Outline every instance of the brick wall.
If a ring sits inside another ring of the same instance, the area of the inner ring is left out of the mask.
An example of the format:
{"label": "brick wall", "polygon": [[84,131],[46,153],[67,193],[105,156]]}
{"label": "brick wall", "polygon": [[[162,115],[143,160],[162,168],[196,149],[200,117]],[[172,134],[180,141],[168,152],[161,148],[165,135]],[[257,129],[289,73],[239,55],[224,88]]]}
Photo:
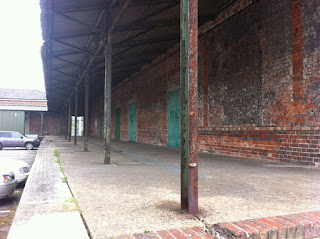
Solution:
{"label": "brick wall", "polygon": [[[206,23],[200,27],[199,50],[199,147],[200,151],[261,159],[266,159],[317,166],[320,157],[319,150],[319,116],[320,61],[319,56],[320,2],[316,0],[240,0],[228,9],[224,10],[216,19]],[[121,140],[128,140],[128,107],[131,102],[137,101],[137,142],[167,145],[168,91],[179,86],[179,48],[175,46],[166,55],[154,60],[153,64],[147,67],[112,91],[112,137],[114,137],[115,108],[121,108]],[[93,108],[95,112],[91,122],[91,134],[97,135],[96,123],[97,115],[103,111],[102,97],[97,100]]]}
{"label": "brick wall", "polygon": [[[58,113],[50,112],[46,112],[44,113],[43,124],[43,134],[46,135],[60,135],[60,119],[61,115]],[[30,134],[36,134],[41,135],[41,112],[30,112]]]}

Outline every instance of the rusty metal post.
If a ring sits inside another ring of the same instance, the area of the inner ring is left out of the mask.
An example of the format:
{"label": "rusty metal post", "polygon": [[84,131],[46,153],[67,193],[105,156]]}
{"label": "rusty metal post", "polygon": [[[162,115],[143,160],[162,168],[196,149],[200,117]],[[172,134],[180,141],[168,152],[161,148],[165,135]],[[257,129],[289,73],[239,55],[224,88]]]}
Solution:
{"label": "rusty metal post", "polygon": [[89,77],[88,72],[85,77],[85,109],[84,126],[84,151],[88,152],[88,142],[89,120]]}
{"label": "rusty metal post", "polygon": [[112,77],[111,73],[112,59],[112,31],[110,30],[112,23],[111,8],[109,5],[107,15],[107,28],[106,30],[107,34],[105,50],[105,78],[104,101],[104,140],[105,138],[104,147],[104,164],[110,164],[110,150],[111,116],[111,83]]}
{"label": "rusty metal post", "polygon": [[63,137],[63,109],[60,113],[60,137]]}
{"label": "rusty metal post", "polygon": [[74,121],[75,119],[74,126],[74,145],[78,144],[77,143],[77,131],[78,121],[77,123],[78,117],[77,119],[78,115],[78,87],[76,87],[75,90],[75,114]]}
{"label": "rusty metal post", "polygon": [[197,126],[198,90],[198,0],[181,0],[180,27],[180,73],[181,107],[181,191],[181,209],[188,209],[189,214],[198,214],[198,124]]}
{"label": "rusty metal post", "polygon": [[44,114],[45,113],[41,112],[41,134],[40,132],[41,136],[43,136],[44,120]]}
{"label": "rusty metal post", "polygon": [[64,139],[67,140],[67,134],[68,136],[67,129],[67,125],[68,121],[67,123],[67,117],[68,113],[67,110],[67,106],[65,107],[64,122]]}
{"label": "rusty metal post", "polygon": [[68,126],[68,141],[71,142],[71,122],[72,124],[71,117],[71,100],[69,101],[68,110],[68,120],[67,118]]}

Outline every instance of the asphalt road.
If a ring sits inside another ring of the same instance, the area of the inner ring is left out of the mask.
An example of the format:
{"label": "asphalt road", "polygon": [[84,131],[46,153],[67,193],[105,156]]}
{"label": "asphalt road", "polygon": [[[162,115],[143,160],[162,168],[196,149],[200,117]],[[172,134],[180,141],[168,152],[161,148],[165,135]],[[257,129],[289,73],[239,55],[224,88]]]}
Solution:
{"label": "asphalt road", "polygon": [[[0,199],[0,238],[6,238],[10,229],[10,227],[20,200],[24,188],[24,184],[19,184],[16,189],[15,194],[9,198],[4,199]],[[30,165],[32,165],[34,161],[37,154],[37,149],[31,150],[27,150],[24,148],[5,148],[0,151],[0,160],[6,158],[17,160],[25,161]]]}

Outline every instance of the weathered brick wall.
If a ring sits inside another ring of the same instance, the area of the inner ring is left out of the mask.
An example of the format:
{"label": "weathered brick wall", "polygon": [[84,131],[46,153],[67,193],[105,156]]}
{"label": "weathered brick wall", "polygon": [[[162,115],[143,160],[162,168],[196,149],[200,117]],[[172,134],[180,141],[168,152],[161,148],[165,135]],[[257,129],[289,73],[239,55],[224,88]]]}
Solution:
{"label": "weathered brick wall", "polygon": [[[319,115],[320,61],[319,56],[320,2],[316,0],[239,0],[232,6],[221,13],[216,19],[206,23],[200,27],[199,51],[199,147],[201,151],[262,159],[268,159],[310,165],[317,165],[320,156],[319,151],[320,126]],[[128,140],[128,109],[131,102],[137,101],[137,142],[167,145],[168,92],[172,88],[179,86],[179,49],[175,47],[164,57],[159,57],[150,65],[114,90],[112,96],[112,137],[114,137],[115,108],[121,107],[121,140]],[[101,104],[95,103],[94,111],[104,112]],[[91,124],[91,134],[98,135],[95,129]]]}
{"label": "weathered brick wall", "polygon": [[[43,118],[43,134],[46,135],[60,135],[60,117],[61,117],[60,113],[49,112],[45,112]],[[30,134],[36,134],[41,135],[41,112],[30,112]]]}

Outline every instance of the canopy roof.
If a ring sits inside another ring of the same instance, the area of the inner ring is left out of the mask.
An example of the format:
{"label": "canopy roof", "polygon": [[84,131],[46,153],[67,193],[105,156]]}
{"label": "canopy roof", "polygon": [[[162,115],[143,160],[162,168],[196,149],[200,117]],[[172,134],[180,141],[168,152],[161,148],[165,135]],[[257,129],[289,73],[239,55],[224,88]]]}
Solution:
{"label": "canopy roof", "polygon": [[[42,26],[44,42],[42,53],[45,76],[45,80],[49,111],[61,111],[66,102],[71,96],[76,86],[82,86],[86,73],[90,74],[90,95],[97,95],[103,92],[105,68],[104,51],[106,31],[107,9],[107,3],[112,6],[113,29],[112,34],[113,57],[112,64],[112,87],[116,86],[135,73],[140,71],[143,66],[150,64],[155,57],[165,53],[173,46],[179,42],[180,30],[179,24],[180,18],[180,1],[174,0],[56,0],[41,0],[42,16]],[[215,18],[219,12],[237,0],[199,0],[199,25]]]}

